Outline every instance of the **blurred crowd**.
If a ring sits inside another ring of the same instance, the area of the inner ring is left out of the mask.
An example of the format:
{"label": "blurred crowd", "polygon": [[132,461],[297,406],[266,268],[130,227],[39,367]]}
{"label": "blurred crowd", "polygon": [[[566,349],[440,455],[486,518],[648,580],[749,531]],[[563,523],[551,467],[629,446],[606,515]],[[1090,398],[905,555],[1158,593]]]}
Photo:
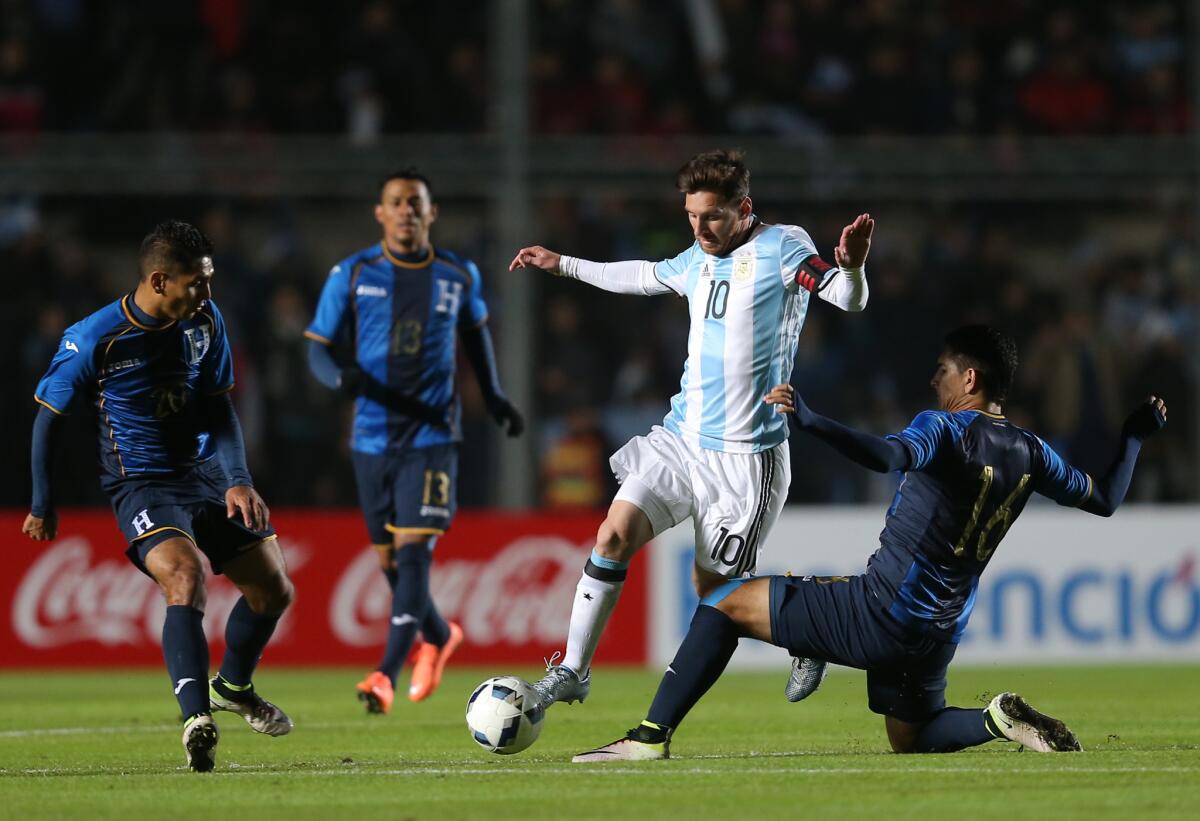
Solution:
{"label": "blurred crowd", "polygon": [[[1068,458],[1093,473],[1106,469],[1123,416],[1136,400],[1153,391],[1168,398],[1171,434],[1151,441],[1134,482],[1133,499],[1171,501],[1196,499],[1197,305],[1195,215],[1187,208],[1160,208],[1165,220],[1136,208],[1064,207],[1059,204],[957,204],[952,208],[881,203],[871,209],[880,224],[868,268],[871,295],[866,313],[848,315],[814,299],[802,334],[792,381],[814,408],[877,434],[895,431],[934,400],[928,385],[943,333],[958,324],[975,320],[995,323],[1017,338],[1022,361],[1008,414],[1039,432]],[[35,409],[30,397],[66,326],[134,286],[138,238],[163,213],[180,213],[201,223],[217,246],[215,296],[230,324],[237,374],[236,394],[253,470],[266,497],[277,505],[354,504],[346,447],[350,405],[314,382],[307,370],[302,336],[329,265],[330,239],[300,229],[320,221],[258,204],[216,204],[191,215],[185,203],[125,203],[84,213],[66,204],[11,204],[0,211],[0,263],[6,275],[6,295],[0,306],[0,343],[16,364],[16,388],[0,396],[1,456],[13,469],[0,475],[0,506],[28,503],[28,432]],[[688,326],[685,302],[676,298],[612,295],[569,280],[492,271],[482,266],[494,323],[504,324],[504,288],[537,287],[534,425],[529,446],[536,450],[541,504],[557,509],[605,506],[615,486],[606,461],[612,450],[661,421],[681,376]],[[540,243],[592,259],[666,258],[691,242],[673,195],[657,203],[567,198],[541,203]],[[867,474],[807,437],[793,436],[793,503],[850,503],[885,499],[896,478]],[[490,431],[469,366],[460,361],[466,435],[461,500],[466,507],[490,504],[497,470]],[[62,504],[104,504],[96,483],[94,423],[79,413],[59,467]],[[844,221],[861,209],[852,205],[759,202],[765,220],[803,224],[829,259]],[[447,201],[436,241],[482,261],[492,258],[470,204]],[[373,224],[363,219],[360,234],[342,239],[338,257],[375,240]]]}
{"label": "blurred crowd", "polygon": [[[1189,123],[1185,34],[1189,29],[1183,0],[1011,0],[999,3],[959,0],[531,0],[532,128],[541,133],[716,133],[785,135],[1182,133]],[[363,142],[393,132],[485,131],[500,97],[490,80],[491,3],[478,0],[352,0],[336,4],[249,0],[162,0],[137,6],[93,0],[0,0],[0,131],[158,131],[343,133]]]}

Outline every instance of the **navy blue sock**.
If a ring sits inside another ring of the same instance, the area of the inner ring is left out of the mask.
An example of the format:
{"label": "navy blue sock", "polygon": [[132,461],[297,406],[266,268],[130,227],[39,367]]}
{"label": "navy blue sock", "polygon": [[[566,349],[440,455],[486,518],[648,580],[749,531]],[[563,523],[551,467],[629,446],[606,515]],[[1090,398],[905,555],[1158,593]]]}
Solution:
{"label": "navy blue sock", "polygon": [[429,606],[429,574],[431,558],[430,552],[424,544],[408,544],[395,552],[396,582],[394,586],[391,618],[384,656],[377,669],[388,676],[394,687],[396,678],[410,650],[418,630],[424,623]]}
{"label": "navy blue sock", "polygon": [[197,714],[209,712],[208,676],[209,654],[203,627],[203,612],[187,605],[169,605],[166,610],[162,633],[163,654],[175,694],[185,719]]}
{"label": "navy blue sock", "polygon": [[422,638],[427,642],[438,647],[442,646],[450,639],[450,629],[448,624],[438,611],[431,597],[429,597],[425,617],[421,625]]}
{"label": "navy blue sock", "polygon": [[250,686],[256,666],[279,621],[280,614],[262,615],[255,613],[243,595],[237,602],[229,615],[225,632],[226,649],[219,672],[223,681],[238,688]]}
{"label": "navy blue sock", "polygon": [[647,716],[647,721],[664,729],[674,730],[690,710],[716,681],[724,670],[738,644],[739,630],[730,617],[713,607],[701,604],[696,610],[688,632],[660,684]]}
{"label": "navy blue sock", "polygon": [[980,709],[970,709],[947,707],[936,714],[921,730],[915,739],[913,751],[919,753],[951,752],[982,744],[997,737],[999,733],[993,733],[985,723],[986,710]]}

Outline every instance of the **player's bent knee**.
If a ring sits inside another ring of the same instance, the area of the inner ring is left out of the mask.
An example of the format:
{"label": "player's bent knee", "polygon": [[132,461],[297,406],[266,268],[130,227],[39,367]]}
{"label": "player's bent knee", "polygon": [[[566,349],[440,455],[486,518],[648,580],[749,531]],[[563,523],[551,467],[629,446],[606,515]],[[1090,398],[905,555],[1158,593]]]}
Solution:
{"label": "player's bent knee", "polygon": [[642,545],[634,538],[630,528],[607,519],[601,525],[597,532],[596,539],[596,551],[603,558],[621,561],[627,561],[631,559]]}

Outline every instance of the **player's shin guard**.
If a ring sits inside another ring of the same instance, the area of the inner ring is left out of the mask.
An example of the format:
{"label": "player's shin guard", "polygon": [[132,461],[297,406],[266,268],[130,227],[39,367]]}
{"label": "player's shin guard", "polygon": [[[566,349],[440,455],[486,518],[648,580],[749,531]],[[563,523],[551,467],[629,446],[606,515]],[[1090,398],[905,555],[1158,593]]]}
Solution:
{"label": "player's shin guard", "polygon": [[203,628],[203,612],[188,605],[169,605],[166,610],[162,633],[162,645],[165,662],[182,715],[186,719],[197,714],[209,712],[208,675],[209,656],[208,647]]}
{"label": "player's shin guard", "polygon": [[913,745],[913,752],[922,753],[952,752],[981,744],[999,737],[999,731],[993,732],[986,724],[986,711],[981,709],[970,709],[947,707],[938,712],[918,733]]}
{"label": "player's shin guard", "polygon": [[431,553],[423,543],[414,543],[399,549],[395,552],[396,570],[396,581],[393,591],[392,610],[384,656],[377,669],[387,675],[394,687],[397,676],[408,655],[417,632],[425,620],[429,604],[429,581]]}
{"label": "player's shin guard", "polygon": [[241,597],[231,611],[225,630],[226,649],[219,672],[223,681],[236,687],[250,686],[255,669],[265,648],[274,632],[281,614],[268,615],[255,613],[245,598]]}
{"label": "player's shin guard", "polygon": [[628,570],[629,561],[619,561],[603,558],[594,549],[577,586],[570,619],[567,643],[562,664],[574,672],[581,678],[585,678],[590,668],[593,657],[608,620],[619,598]]}
{"label": "player's shin guard", "polygon": [[650,724],[673,731],[692,708],[722,674],[738,644],[739,632],[735,623],[725,614],[713,607],[701,604],[695,612],[689,630],[661,682],[646,718]]}

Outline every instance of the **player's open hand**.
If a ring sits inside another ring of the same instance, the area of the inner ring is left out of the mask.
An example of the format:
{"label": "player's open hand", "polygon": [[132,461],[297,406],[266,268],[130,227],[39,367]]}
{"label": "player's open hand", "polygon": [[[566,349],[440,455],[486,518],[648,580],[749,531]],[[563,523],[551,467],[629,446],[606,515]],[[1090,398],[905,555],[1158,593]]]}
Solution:
{"label": "player's open hand", "polygon": [[244,525],[249,529],[255,531],[261,531],[267,529],[269,522],[269,511],[264,501],[253,487],[246,485],[238,485],[227,490],[225,497],[227,508],[227,517],[231,519],[240,514]]}
{"label": "player's open hand", "polygon": [[519,250],[509,266],[509,271],[513,271],[519,268],[532,267],[552,273],[558,272],[561,255],[540,246],[531,246]]}
{"label": "player's open hand", "polygon": [[1155,433],[1165,425],[1167,414],[1167,408],[1163,399],[1151,395],[1128,416],[1123,427],[1123,435],[1142,441]]}
{"label": "player's open hand", "polygon": [[846,269],[855,269],[860,268],[864,265],[869,252],[875,222],[868,213],[862,213],[852,223],[844,227],[839,244],[834,251],[835,260],[839,267]]}
{"label": "player's open hand", "polygon": [[36,541],[46,541],[53,540],[57,533],[57,517],[56,513],[50,513],[43,517],[37,517],[31,513],[26,517],[21,531]]}

